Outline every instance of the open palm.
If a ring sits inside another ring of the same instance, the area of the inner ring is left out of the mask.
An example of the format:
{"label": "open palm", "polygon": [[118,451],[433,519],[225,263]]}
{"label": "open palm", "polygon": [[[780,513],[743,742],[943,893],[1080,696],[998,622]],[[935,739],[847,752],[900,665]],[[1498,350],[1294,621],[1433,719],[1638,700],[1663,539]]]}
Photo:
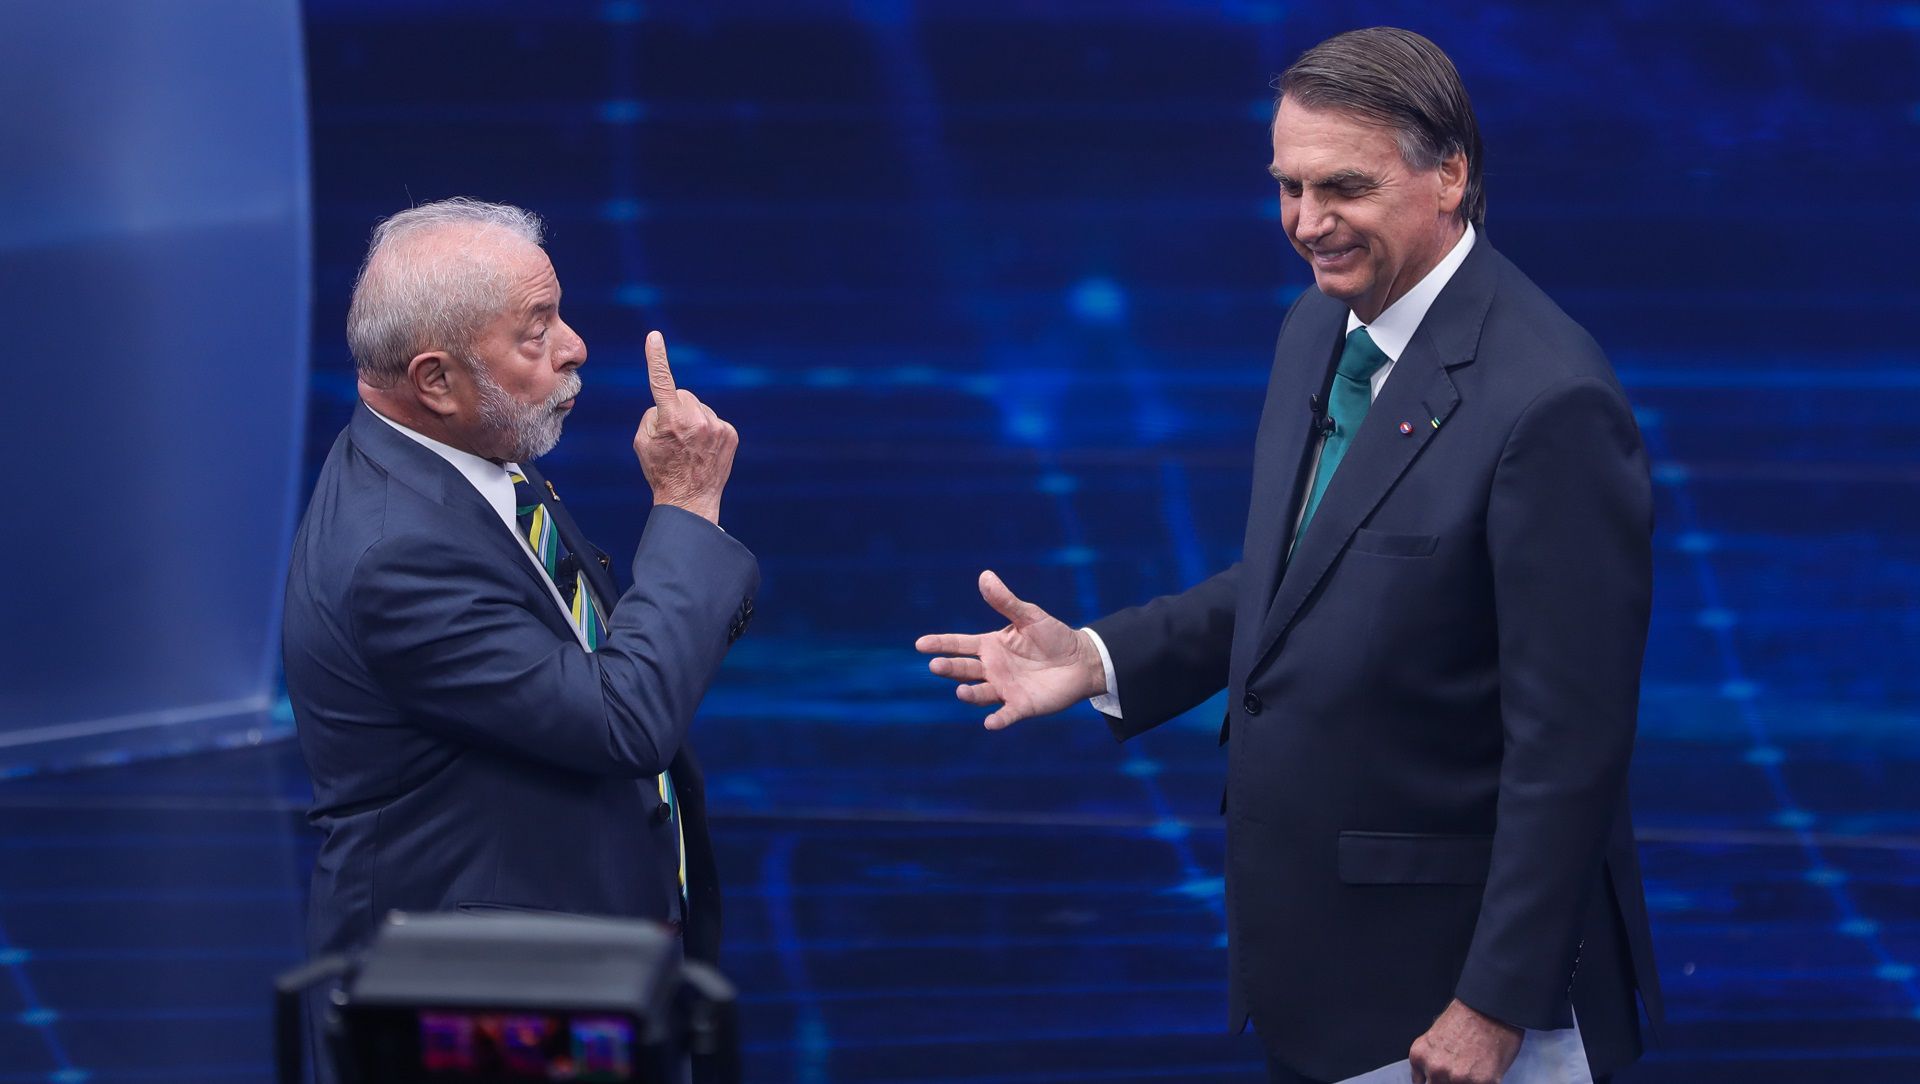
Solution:
{"label": "open palm", "polygon": [[1001,705],[984,721],[988,729],[1001,729],[1025,718],[1052,713],[1105,691],[1104,667],[1086,632],[1072,629],[1037,606],[1015,597],[994,572],[982,572],[979,583],[982,598],[1010,621],[1005,628],[985,634],[941,634],[922,636],[916,643],[917,651],[938,656],[929,662],[931,672],[961,682],[955,693],[964,702],[982,706]]}

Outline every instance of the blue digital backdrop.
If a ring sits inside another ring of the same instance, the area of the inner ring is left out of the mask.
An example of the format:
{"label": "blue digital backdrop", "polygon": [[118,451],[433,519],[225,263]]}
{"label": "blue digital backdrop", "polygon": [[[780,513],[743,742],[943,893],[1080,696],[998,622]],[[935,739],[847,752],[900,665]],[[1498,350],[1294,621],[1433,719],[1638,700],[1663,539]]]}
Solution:
{"label": "blue digital backdrop", "polygon": [[[1670,1026],[1630,1082],[1920,1082],[1920,352],[1909,326],[1920,310],[1920,4],[1107,3],[748,0],[706,3],[309,0],[305,13],[312,189],[312,372],[298,497],[349,413],[355,389],[341,331],[351,279],[374,221],[409,204],[457,194],[522,204],[547,216],[568,319],[589,342],[584,396],[546,469],[595,541],[616,553],[636,540],[649,498],[627,445],[648,401],[639,343],[651,327],[665,331],[678,377],[742,431],[723,523],[762,558],[765,588],[698,725],[728,906],[725,967],[742,987],[751,1082],[1258,1081],[1254,1041],[1227,1035],[1217,706],[1120,747],[1086,708],[991,735],[910,648],[918,633],[992,625],[972,586],[982,567],[1071,621],[1188,585],[1234,559],[1246,513],[1253,433],[1279,315],[1311,278],[1281,236],[1268,163],[1269,80],[1314,41],[1355,25],[1400,24],[1428,33],[1454,56],[1473,94],[1487,142],[1488,237],[1597,337],[1621,373],[1654,458],[1657,591],[1633,788]],[[272,740],[253,748],[10,781],[0,797],[0,1081],[258,1081],[268,1079],[267,977],[295,962],[312,839],[298,751]],[[169,422],[208,435],[242,424],[256,400],[195,371],[191,396],[153,372]],[[71,394],[95,376],[31,318],[16,357],[15,410],[40,373]],[[278,554],[278,508],[263,496],[252,552]],[[8,652],[46,643],[9,598]],[[206,327],[196,356],[237,358],[230,332]]]}
{"label": "blue digital backdrop", "polygon": [[15,525],[0,546],[11,572],[0,587],[8,633],[0,661],[0,777],[52,762],[117,759],[261,730],[276,694],[278,601],[300,476],[298,423],[305,416],[310,272],[307,136],[299,6],[292,0],[198,0],[175,11],[139,0],[91,0],[78,4],[6,5],[0,15],[0,293],[13,374],[0,453],[16,474]]}

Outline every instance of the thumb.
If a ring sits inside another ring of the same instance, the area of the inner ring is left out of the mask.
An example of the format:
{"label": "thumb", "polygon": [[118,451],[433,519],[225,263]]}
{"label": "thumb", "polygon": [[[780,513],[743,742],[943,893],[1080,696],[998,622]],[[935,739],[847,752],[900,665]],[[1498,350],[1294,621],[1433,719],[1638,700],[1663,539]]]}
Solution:
{"label": "thumb", "polygon": [[980,593],[986,602],[1015,625],[1030,624],[1047,616],[1044,610],[1034,604],[1021,600],[1011,592],[997,574],[989,570],[982,573],[979,580]]}

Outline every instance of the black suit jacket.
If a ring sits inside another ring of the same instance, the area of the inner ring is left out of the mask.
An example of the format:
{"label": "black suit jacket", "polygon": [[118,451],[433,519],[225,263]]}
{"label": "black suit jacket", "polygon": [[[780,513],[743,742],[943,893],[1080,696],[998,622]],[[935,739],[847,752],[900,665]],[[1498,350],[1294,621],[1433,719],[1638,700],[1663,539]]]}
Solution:
{"label": "black suit jacket", "polygon": [[[702,779],[686,743],[694,713],[744,620],[758,582],[757,562],[741,544],[701,518],[672,507],[654,509],[633,559],[634,587],[619,596],[605,564],[586,563],[603,599],[616,599],[600,650],[583,652],[541,574],[495,511],[456,469],[361,407],[328,455],[292,551],[284,623],[284,653],[289,696],[316,795],[309,819],[324,832],[313,879],[308,938],[315,955],[359,947],[389,910],[540,910],[676,921],[680,916],[676,840],[654,777],[670,767],[681,803],[689,872],[688,955],[712,960],[719,942],[718,892],[705,824]],[[556,518],[572,552],[596,555],[563,512]]]}
{"label": "black suit jacket", "polygon": [[1371,408],[1289,562],[1285,559],[1313,456],[1309,395],[1324,394],[1346,330],[1347,306],[1310,288],[1290,310],[1280,336],[1259,435],[1243,562],[1189,590],[1094,623],[1112,655],[1124,718],[1111,721],[1120,738],[1139,733],[1228,688],[1227,886],[1233,1023],[1251,1016],[1273,1057],[1317,1078],[1340,1079],[1401,1058],[1452,998],[1520,1027],[1565,1027],[1575,1006],[1593,1070],[1606,1073],[1639,1053],[1636,987],[1656,1020],[1660,1003],[1626,793],[1651,590],[1651,493],[1645,454],[1626,398],[1594,341],[1481,237],[1431,308]]}

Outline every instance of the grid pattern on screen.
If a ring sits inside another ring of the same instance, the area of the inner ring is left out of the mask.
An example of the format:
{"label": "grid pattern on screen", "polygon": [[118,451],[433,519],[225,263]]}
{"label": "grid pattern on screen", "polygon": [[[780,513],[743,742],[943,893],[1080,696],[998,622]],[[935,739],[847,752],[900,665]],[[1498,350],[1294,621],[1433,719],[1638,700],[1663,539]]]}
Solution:
{"label": "grid pattern on screen", "polygon": [[[625,446],[647,400],[639,341],[663,327],[678,375],[744,434],[725,521],[764,561],[759,613],[699,722],[729,903],[727,968],[745,991],[750,1081],[1253,1081],[1261,1063],[1250,1039],[1221,1036],[1225,1013],[1217,704],[1122,747],[1085,711],[987,736],[909,649],[917,633],[987,625],[972,576],[991,566],[1024,595],[1076,620],[1194,582],[1237,556],[1265,364],[1280,311],[1309,281],[1281,238],[1265,158],[1266,80],[1303,47],[1352,24],[1411,24],[1449,48],[1473,89],[1489,146],[1490,237],[1604,344],[1635,402],[1656,468],[1658,577],[1634,793],[1671,1026],[1634,1081],[1902,1081],[1920,1078],[1920,668],[1920,356],[1894,315],[1920,309],[1920,222],[1898,180],[1920,168],[1920,23],[1909,5],[1618,5],[1554,12],[1514,3],[1310,9],[1270,3],[413,3],[314,1],[309,12],[318,264],[311,472],[348,414],[354,386],[338,330],[366,231],[405,203],[458,194],[520,202],[547,215],[568,318],[590,343],[585,393],[547,470],[595,540],[615,552],[638,536],[646,495]],[[298,755],[285,745],[85,776],[16,781],[0,801],[0,1081],[266,1080],[266,977],[296,959],[307,863]]]}

